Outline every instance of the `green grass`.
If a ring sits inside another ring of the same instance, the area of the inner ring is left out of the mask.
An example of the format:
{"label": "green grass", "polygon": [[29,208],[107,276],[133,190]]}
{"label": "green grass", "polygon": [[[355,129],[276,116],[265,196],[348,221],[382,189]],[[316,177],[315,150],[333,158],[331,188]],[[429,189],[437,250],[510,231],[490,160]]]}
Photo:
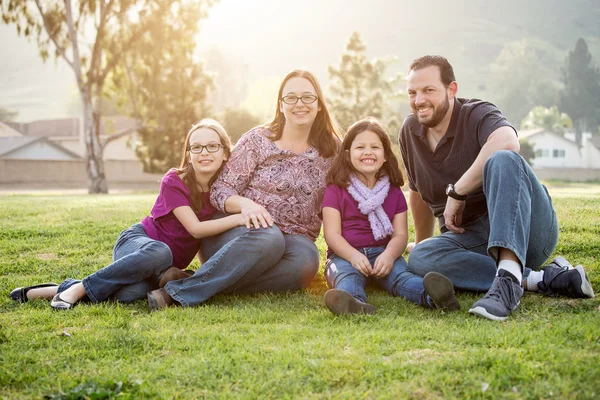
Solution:
{"label": "green grass", "polygon": [[[395,398],[430,399],[455,398],[531,398],[590,399],[600,397],[600,301],[553,298],[527,293],[518,309],[506,322],[498,323],[470,316],[466,310],[479,296],[468,292],[458,295],[463,309],[455,314],[427,310],[373,289],[368,291],[370,302],[379,308],[375,316],[334,317],[321,302],[326,287],[321,272],[306,292],[276,295],[218,296],[197,308],[174,308],[150,314],[144,300],[130,305],[111,303],[79,305],[71,312],[53,312],[46,301],[34,301],[20,306],[7,298],[11,288],[47,281],[59,282],[66,277],[82,277],[109,263],[113,244],[119,232],[144,217],[152,206],[155,194],[99,196],[39,195],[0,196],[0,397],[5,398],[180,398]],[[584,265],[596,290],[600,290],[600,196],[585,196],[597,186],[591,186],[571,196],[562,187],[554,200],[561,224],[561,238],[556,252]],[[318,246],[324,252],[324,241],[319,237]]]}

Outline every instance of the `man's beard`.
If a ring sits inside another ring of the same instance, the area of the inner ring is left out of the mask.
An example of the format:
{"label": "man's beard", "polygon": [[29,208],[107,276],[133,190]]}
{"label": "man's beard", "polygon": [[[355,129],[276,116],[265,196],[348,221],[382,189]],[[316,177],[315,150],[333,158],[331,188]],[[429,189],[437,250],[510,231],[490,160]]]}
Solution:
{"label": "man's beard", "polygon": [[449,99],[447,95],[445,100],[438,108],[433,107],[434,111],[431,117],[427,120],[423,121],[418,117],[418,113],[414,109],[413,111],[417,117],[417,118],[422,125],[428,128],[432,128],[438,125],[442,121],[446,114],[449,109]]}

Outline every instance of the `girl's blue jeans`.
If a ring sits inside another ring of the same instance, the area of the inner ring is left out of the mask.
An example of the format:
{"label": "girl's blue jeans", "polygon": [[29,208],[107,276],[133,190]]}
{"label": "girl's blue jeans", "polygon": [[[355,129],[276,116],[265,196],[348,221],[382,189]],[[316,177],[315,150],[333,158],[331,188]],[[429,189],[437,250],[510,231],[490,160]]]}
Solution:
{"label": "girl's blue jeans", "polygon": [[80,280],[68,278],[58,286],[58,294],[77,283],[82,282],[89,300],[93,302],[98,302],[111,299],[123,302],[131,302],[145,297],[148,292],[158,288],[158,281],[160,274],[172,265],[172,252],[165,243],[151,239],[147,235],[141,223],[138,223],[123,231],[119,236],[113,250],[113,263]]}
{"label": "girl's blue jeans", "polygon": [[[368,283],[372,283],[380,287],[393,296],[397,296],[402,297],[411,302],[430,308],[435,308],[433,301],[425,292],[423,284],[423,278],[409,271],[406,262],[403,257],[396,258],[391,271],[387,276],[382,278],[366,277],[357,270],[346,260],[334,254],[327,259],[325,273],[325,277],[330,288],[340,289],[347,292],[360,301],[366,303],[367,299],[365,287]],[[359,249],[369,260],[372,267],[377,258],[385,249],[385,247],[370,247]]]}

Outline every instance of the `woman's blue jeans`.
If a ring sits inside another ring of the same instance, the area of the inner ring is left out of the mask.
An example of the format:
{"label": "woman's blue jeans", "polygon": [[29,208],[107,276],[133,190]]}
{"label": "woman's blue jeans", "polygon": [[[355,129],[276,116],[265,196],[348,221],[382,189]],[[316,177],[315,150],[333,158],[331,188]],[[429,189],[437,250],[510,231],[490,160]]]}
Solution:
{"label": "woman's blue jeans", "polygon": [[148,292],[158,288],[158,281],[160,274],[172,265],[172,252],[165,243],[151,239],[147,235],[141,223],[138,223],[123,231],[118,238],[113,250],[113,263],[88,276],[81,281],[69,278],[60,284],[58,288],[58,294],[77,283],[82,282],[89,300],[93,302],[99,302],[110,298],[122,302],[131,302],[145,297]]}
{"label": "woman's blue jeans", "polygon": [[[328,259],[326,263],[325,273],[325,277],[330,288],[340,289],[347,292],[360,301],[366,303],[367,299],[365,287],[368,283],[373,283],[392,295],[402,297],[411,302],[430,308],[435,308],[433,301],[425,292],[423,284],[423,278],[409,271],[406,262],[402,256],[395,260],[391,271],[385,278],[366,277],[353,267],[350,262],[333,254]],[[371,247],[359,249],[369,260],[372,267],[377,258],[385,249],[385,247]]]}
{"label": "woman's blue jeans", "polygon": [[248,293],[265,291],[278,292],[297,290],[308,286],[318,271],[319,263],[319,254],[315,243],[306,236],[283,234],[276,225],[268,228],[248,229],[244,226],[235,228],[221,234],[203,239],[202,244],[202,253],[207,260],[193,276],[168,283],[165,288],[169,295],[183,306],[191,306],[199,304],[219,293]]}
{"label": "woman's blue jeans", "polygon": [[523,266],[523,274],[526,278],[532,269],[537,270],[551,255],[558,241],[558,223],[551,199],[546,189],[539,181],[525,160],[513,151],[497,151],[489,158],[483,167],[483,189],[487,202],[488,214],[464,226],[465,232],[461,234],[447,232],[421,242],[411,252],[407,265],[411,271],[421,276],[430,271],[436,271],[448,277],[457,289],[473,291],[488,291],[496,274],[498,248],[506,248],[514,252]]}

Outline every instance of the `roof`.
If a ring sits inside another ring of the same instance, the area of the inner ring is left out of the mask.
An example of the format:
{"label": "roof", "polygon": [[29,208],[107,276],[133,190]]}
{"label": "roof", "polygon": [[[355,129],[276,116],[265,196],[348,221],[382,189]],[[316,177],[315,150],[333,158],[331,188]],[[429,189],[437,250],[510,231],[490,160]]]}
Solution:
{"label": "roof", "polygon": [[[6,122],[6,126],[13,129],[19,133],[9,136],[16,136],[20,134],[33,137],[71,137],[78,138],[80,133],[81,126],[79,118],[61,118],[63,119],[40,120],[26,123]],[[100,136],[116,134],[123,132],[133,132],[140,128],[139,124],[137,120],[126,116],[116,115],[118,116],[106,116],[102,118],[100,126]]]}
{"label": "roof", "polygon": [[600,150],[600,136],[592,136],[589,140],[591,144],[599,150]]}
{"label": "roof", "polygon": [[5,156],[11,153],[20,149],[28,146],[36,142],[43,142],[74,158],[80,159],[81,157],[77,154],[44,137],[13,136],[8,137],[0,137],[0,157]]}
{"label": "roof", "polygon": [[15,129],[9,125],[0,121],[0,137],[11,136],[22,136],[22,133]]}
{"label": "roof", "polygon": [[519,131],[518,133],[519,139],[529,139],[541,134],[547,134],[556,137],[574,145],[578,145],[573,140],[568,139],[562,135],[549,130],[542,128],[538,128],[536,129]]}

